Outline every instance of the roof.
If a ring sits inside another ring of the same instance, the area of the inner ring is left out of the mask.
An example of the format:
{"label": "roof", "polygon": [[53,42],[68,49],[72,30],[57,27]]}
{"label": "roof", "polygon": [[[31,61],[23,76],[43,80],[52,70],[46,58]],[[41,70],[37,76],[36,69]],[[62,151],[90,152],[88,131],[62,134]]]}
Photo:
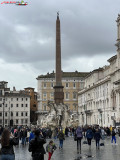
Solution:
{"label": "roof", "polygon": [[[85,76],[89,74],[89,72],[80,72],[76,71],[74,72],[62,72],[62,78],[73,77],[83,77],[81,78],[87,77]],[[55,78],[55,74],[53,71],[52,73],[48,73],[45,75],[40,75],[36,78],[37,80],[41,78]]]}
{"label": "roof", "polygon": [[0,81],[0,84],[5,84],[9,82],[4,81]]}
{"label": "roof", "polygon": [[96,72],[104,71],[103,70],[103,68],[100,68],[96,69],[89,73],[85,78],[89,77],[90,75]]}
{"label": "roof", "polygon": [[23,88],[26,89],[36,89],[31,87],[25,87],[27,88]]}
{"label": "roof", "polygon": [[111,62],[116,59],[117,59],[117,55],[116,55],[114,56],[113,56],[109,59],[106,61]]}
{"label": "roof", "polygon": [[5,96],[15,96],[20,97],[18,96],[23,97],[31,97],[29,95],[22,93],[5,93]]}

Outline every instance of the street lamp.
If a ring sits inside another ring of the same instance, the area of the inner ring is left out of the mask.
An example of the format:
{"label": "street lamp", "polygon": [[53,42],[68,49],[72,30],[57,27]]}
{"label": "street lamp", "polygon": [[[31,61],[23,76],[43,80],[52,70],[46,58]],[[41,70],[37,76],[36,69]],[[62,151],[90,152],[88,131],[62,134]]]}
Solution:
{"label": "street lamp", "polygon": [[3,98],[3,129],[4,127],[4,110],[5,98]]}

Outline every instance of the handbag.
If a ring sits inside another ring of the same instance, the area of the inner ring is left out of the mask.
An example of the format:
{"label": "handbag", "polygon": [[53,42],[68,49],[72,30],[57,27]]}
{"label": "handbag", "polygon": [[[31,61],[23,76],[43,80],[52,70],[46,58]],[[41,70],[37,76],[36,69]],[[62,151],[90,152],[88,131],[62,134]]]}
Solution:
{"label": "handbag", "polygon": [[83,144],[88,144],[88,142],[87,141],[83,141]]}

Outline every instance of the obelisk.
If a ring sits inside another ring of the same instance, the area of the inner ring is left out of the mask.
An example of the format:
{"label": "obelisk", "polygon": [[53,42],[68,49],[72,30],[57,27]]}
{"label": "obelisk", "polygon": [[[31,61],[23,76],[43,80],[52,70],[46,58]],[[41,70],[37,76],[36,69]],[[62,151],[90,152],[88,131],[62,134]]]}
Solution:
{"label": "obelisk", "polygon": [[60,24],[59,13],[57,12],[56,28],[56,71],[55,75],[56,85],[54,87],[54,96],[55,104],[57,104],[57,105],[61,103],[63,103],[64,97],[63,87],[64,88],[62,85],[62,78],[61,63],[61,43],[60,28]]}

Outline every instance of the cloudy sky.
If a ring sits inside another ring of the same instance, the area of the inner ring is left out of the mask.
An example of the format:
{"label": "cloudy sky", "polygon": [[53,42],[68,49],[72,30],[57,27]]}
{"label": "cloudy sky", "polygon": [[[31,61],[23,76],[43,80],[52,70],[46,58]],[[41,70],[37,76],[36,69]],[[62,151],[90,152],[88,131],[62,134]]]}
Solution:
{"label": "cloudy sky", "polygon": [[120,12],[120,0],[25,0],[29,4],[26,6],[18,6],[14,4],[1,4],[4,0],[0,0],[0,80],[8,81],[8,87],[13,88],[11,87],[15,86],[17,90],[22,89],[26,87],[32,87],[37,88],[37,79],[38,75],[45,74],[54,70],[55,66],[55,27],[57,11],[60,11],[61,30],[62,64],[62,71],[73,71],[77,70],[81,72],[92,71],[92,70],[103,66],[108,64],[107,59],[116,54],[116,48],[114,45],[116,41],[117,37],[117,28],[116,21],[117,17]]}

